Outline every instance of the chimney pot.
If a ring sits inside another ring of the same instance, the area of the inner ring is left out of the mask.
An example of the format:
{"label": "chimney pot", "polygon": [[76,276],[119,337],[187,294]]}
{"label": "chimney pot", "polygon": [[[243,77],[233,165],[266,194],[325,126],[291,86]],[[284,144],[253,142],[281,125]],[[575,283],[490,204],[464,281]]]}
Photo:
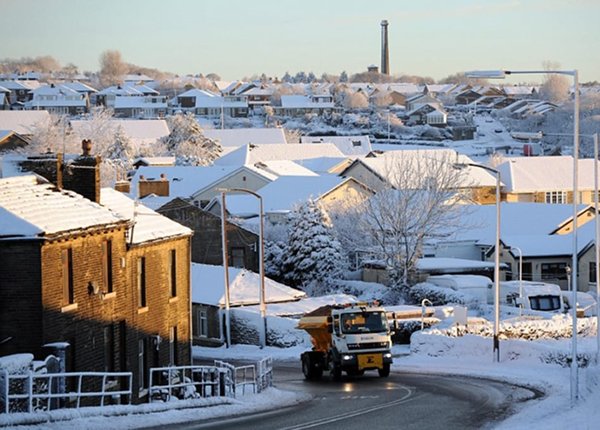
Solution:
{"label": "chimney pot", "polygon": [[83,139],[81,144],[82,150],[82,155],[85,156],[91,156],[92,142],[90,139]]}

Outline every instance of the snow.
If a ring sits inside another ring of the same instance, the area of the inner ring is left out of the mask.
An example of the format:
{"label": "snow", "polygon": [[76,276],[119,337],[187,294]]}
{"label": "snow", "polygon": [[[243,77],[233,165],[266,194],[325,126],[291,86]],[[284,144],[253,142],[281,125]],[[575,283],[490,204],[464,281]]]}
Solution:
{"label": "snow", "polygon": [[[589,366],[579,368],[579,397],[574,406],[570,407],[570,369],[560,362],[560,357],[569,357],[571,345],[570,339],[548,339],[532,341],[516,340],[500,340],[500,363],[494,363],[492,356],[492,338],[473,335],[447,336],[434,329],[413,334],[410,345],[395,345],[392,350],[394,357],[393,372],[464,376],[490,379],[540,391],[541,397],[522,403],[516,402],[512,405],[514,414],[493,428],[500,430],[519,428],[534,430],[591,429],[596,428],[600,414],[597,406],[600,401],[600,368],[591,361]],[[260,394],[251,394],[234,399],[212,398],[130,406],[111,406],[103,408],[84,408],[77,410],[64,410],[35,414],[0,415],[0,425],[32,424],[18,427],[23,430],[38,429],[40,424],[49,429],[74,429],[137,428],[245,414],[291,406],[310,399],[306,394],[279,390],[276,386]],[[234,345],[229,348],[193,347],[193,356],[197,359],[208,359],[254,361],[270,356],[275,360],[297,362],[300,355],[309,345],[297,345],[289,348],[259,347],[252,345]],[[596,352],[595,337],[579,336],[578,349],[580,356],[593,357]],[[550,325],[564,325],[566,320],[560,318],[550,321]]]}
{"label": "snow", "polygon": [[43,178],[32,175],[0,179],[0,236],[36,237],[104,225],[114,225],[125,222],[125,218],[71,191],[59,190]]}
{"label": "snow", "polygon": [[241,128],[239,129],[205,129],[203,134],[207,137],[213,139],[218,139],[223,147],[237,147],[249,144],[287,144],[283,128]]}
{"label": "snow", "polygon": [[134,222],[133,228],[130,232],[131,236],[129,240],[131,244],[139,244],[145,242],[179,236],[186,236],[192,234],[192,230],[174,221],[131,199],[122,193],[110,188],[103,188],[101,191],[101,204],[109,208],[120,216]]}
{"label": "snow", "polygon": [[[338,188],[352,179],[339,177],[334,175],[323,175],[319,176],[282,176],[260,189],[259,193],[262,196],[263,202],[264,213],[288,212],[292,210],[295,205],[305,202],[310,198],[318,199]],[[234,215],[254,213],[258,214],[257,210],[256,199],[251,196],[241,195],[230,195],[227,201],[227,208],[228,212]]]}
{"label": "snow", "polygon": [[343,157],[344,155],[335,145],[330,143],[314,144],[268,144],[264,145],[258,144],[248,144],[226,154],[215,161],[215,165],[238,165],[252,164],[274,160],[291,160],[295,161],[323,157]]}
{"label": "snow", "polygon": [[[225,291],[224,270],[223,266],[216,266],[192,263],[192,302],[220,306],[226,305],[224,295]],[[230,267],[229,272],[230,306],[244,306],[257,304],[259,300],[260,276],[248,270]],[[265,299],[266,303],[284,302],[295,301],[306,296],[304,292],[291,288],[265,277]]]}
{"label": "snow", "polygon": [[44,110],[40,111],[12,111],[4,110],[0,112],[0,130],[11,130],[21,135],[31,135],[36,125],[45,123],[50,120],[50,116],[48,112]]}

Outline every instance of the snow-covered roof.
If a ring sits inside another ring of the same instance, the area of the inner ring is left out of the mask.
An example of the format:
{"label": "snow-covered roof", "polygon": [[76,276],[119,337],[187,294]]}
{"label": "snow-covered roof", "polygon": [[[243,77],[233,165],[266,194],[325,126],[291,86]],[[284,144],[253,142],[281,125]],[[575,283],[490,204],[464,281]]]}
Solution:
{"label": "snow-covered roof", "polygon": [[[319,109],[334,108],[334,102],[315,102],[310,96],[298,95],[281,95],[281,107],[284,109]],[[332,97],[329,94],[328,97]]]}
{"label": "snow-covered roof", "polygon": [[130,232],[130,243],[137,244],[181,236],[187,236],[192,234],[192,230],[158,213],[128,197],[124,194],[111,188],[103,188],[101,191],[101,204],[116,213],[120,216],[134,223],[133,228]]}
{"label": "snow-covered roof", "polygon": [[257,144],[251,144],[245,145],[221,157],[215,161],[215,165],[243,165],[248,164],[253,165],[258,162],[264,162],[274,160],[296,160],[310,159],[320,157],[343,157],[344,155],[336,146],[330,143],[325,143],[321,144],[269,144],[265,145]]}
{"label": "snow-covered roof", "polygon": [[[572,205],[536,203],[509,203],[503,202],[500,209],[501,213],[501,240],[508,242],[509,238],[524,237],[528,236],[536,238],[549,235],[555,231],[564,221],[572,217],[573,211]],[[483,245],[493,245],[495,240],[496,218],[496,210],[495,205],[469,205],[461,216],[461,221],[464,228],[453,234],[455,240],[476,241]]]}
{"label": "snow-covered roof", "polygon": [[139,162],[147,165],[148,166],[174,166],[176,161],[176,157],[172,156],[166,156],[162,157],[139,157],[134,160],[133,165]]}
{"label": "snow-covered roof", "polygon": [[124,222],[125,218],[73,192],[65,190],[58,190],[54,185],[35,175],[27,175],[0,179],[0,238],[20,237],[29,238],[42,237],[64,232],[75,231],[102,225],[113,225]]}
{"label": "snow-covered roof", "polygon": [[299,164],[315,172],[320,174],[325,173],[331,173],[333,169],[340,167],[347,167],[351,163],[351,159],[347,157],[318,157],[316,158],[307,159],[301,160],[296,160]]}
{"label": "snow-covered roof", "polygon": [[130,198],[137,198],[140,178],[142,176],[147,180],[158,180],[163,173],[169,181],[169,196],[163,198],[166,200],[163,204],[177,197],[184,198],[188,198],[197,191],[206,187],[229,175],[240,167],[234,166],[141,166],[137,170],[131,180],[131,187]]}
{"label": "snow-covered roof", "polygon": [[[451,163],[466,164],[474,162],[465,155],[457,153],[454,149],[444,148],[442,149],[409,149],[385,152],[382,156],[363,158],[354,162],[361,163],[382,178],[388,178],[392,183],[395,174],[395,170],[407,163],[420,163],[422,159],[424,163],[432,163],[437,161],[441,163],[447,163],[449,168],[452,168]],[[479,168],[468,166],[464,170],[464,174],[463,179],[466,186],[496,186],[496,177],[486,170]]]}
{"label": "snow-covered roof", "polygon": [[[512,192],[569,191],[573,189],[573,156],[539,156],[537,157],[516,157],[508,159],[497,167],[500,172],[506,190]],[[579,172],[578,185],[580,189],[594,189],[594,159],[580,159],[578,165]]]}
{"label": "snow-covered roof", "polygon": [[[225,306],[225,291],[224,270],[223,266],[216,266],[192,263],[192,302],[216,306]],[[236,306],[251,305],[259,303],[260,275],[248,270],[230,267],[229,273],[230,306]],[[295,301],[305,297],[306,293],[289,287],[265,277],[265,303],[271,303]]]}
{"label": "snow-covered roof", "polygon": [[154,79],[144,74],[128,74],[123,77],[124,82],[136,82],[134,83],[141,82],[150,82],[154,81]]}
{"label": "snow-covered roof", "polygon": [[436,272],[440,273],[445,272],[470,271],[477,270],[494,269],[494,262],[472,260],[456,258],[446,258],[430,257],[428,258],[421,258],[417,260],[417,264],[416,266],[419,271],[426,272]]}
{"label": "snow-covered roof", "polygon": [[[166,121],[161,119],[144,120],[126,119],[111,119],[109,122],[111,128],[116,130],[119,126],[129,138],[137,140],[156,140],[168,135],[170,132]],[[85,138],[84,134],[88,133],[89,128],[93,126],[93,121],[85,120],[71,120],[71,125],[74,132]]]}
{"label": "snow-covered roof", "polygon": [[369,136],[364,135],[362,136],[359,135],[355,136],[301,136],[301,143],[333,143],[344,155],[351,156],[360,156],[369,154],[372,150],[371,144]]}
{"label": "snow-covered roof", "polygon": [[204,129],[204,135],[212,139],[219,139],[222,146],[227,147],[237,147],[248,144],[287,144],[284,131],[282,128],[242,128],[238,129]]}
{"label": "snow-covered roof", "polygon": [[18,111],[0,110],[0,129],[5,130],[11,130],[22,135],[28,135],[32,133],[36,124],[42,124],[50,120],[50,116],[48,112],[44,110],[36,111]]}
{"label": "snow-covered roof", "polygon": [[[344,178],[334,175],[322,175],[320,176],[282,176],[260,189],[257,193],[262,197],[263,203],[263,209],[265,213],[287,213],[294,209],[296,205],[304,203],[310,198],[317,199],[329,193],[343,184],[349,181],[353,181],[353,178]],[[258,215],[258,206],[256,200],[253,196],[243,195],[230,195],[227,200],[227,211],[233,215],[243,216]]]}
{"label": "snow-covered roof", "polygon": [[318,174],[304,166],[291,160],[271,160],[269,161],[254,163],[253,167],[262,171],[278,176],[318,176]]}
{"label": "snow-covered roof", "polygon": [[97,91],[96,89],[88,85],[78,81],[73,81],[69,82],[65,82],[61,83],[61,86],[66,87],[78,92],[79,93],[96,93]]}
{"label": "snow-covered roof", "polygon": [[194,88],[191,89],[186,91],[182,93],[177,95],[177,97],[218,97],[218,95],[206,90],[205,90]]}

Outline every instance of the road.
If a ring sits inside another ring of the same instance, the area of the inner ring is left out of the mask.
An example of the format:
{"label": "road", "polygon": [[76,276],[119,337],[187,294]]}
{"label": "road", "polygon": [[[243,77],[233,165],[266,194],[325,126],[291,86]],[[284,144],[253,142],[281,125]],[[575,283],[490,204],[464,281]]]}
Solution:
{"label": "road", "polygon": [[264,430],[275,429],[284,430],[325,429],[329,430],[376,429],[483,429],[511,414],[512,407],[518,402],[533,398],[540,394],[526,389],[481,379],[413,374],[407,374],[393,370],[388,378],[380,378],[376,372],[366,373],[363,377],[350,378],[344,375],[342,381],[336,383],[325,376],[320,382],[309,382],[304,380],[299,364],[277,363],[275,369],[275,386],[280,389],[306,392],[312,395],[313,399],[300,405],[279,410],[240,417],[215,419],[203,422],[161,427],[165,429],[191,430],[196,429],[225,429]]}

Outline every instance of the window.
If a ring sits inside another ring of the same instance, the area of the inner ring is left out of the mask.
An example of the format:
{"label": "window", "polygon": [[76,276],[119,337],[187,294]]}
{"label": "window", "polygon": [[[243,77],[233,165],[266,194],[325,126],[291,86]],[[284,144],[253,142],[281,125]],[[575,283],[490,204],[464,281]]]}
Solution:
{"label": "window", "polygon": [[113,292],[113,284],[112,261],[112,241],[107,240],[102,243],[102,254],[103,276],[105,291],[105,293],[109,293]]}
{"label": "window", "polygon": [[567,193],[563,191],[554,191],[550,192],[546,192],[545,195],[545,202],[547,203],[558,204],[562,204],[567,203]]}
{"label": "window", "polygon": [[177,326],[174,326],[170,328],[169,342],[169,364],[173,366],[177,366]]}
{"label": "window", "polygon": [[541,263],[541,276],[542,280],[566,280],[567,276],[566,272],[567,264],[565,263]]}
{"label": "window", "polygon": [[232,247],[230,253],[230,265],[234,267],[243,268],[244,266],[245,256],[245,252],[244,248],[238,247]]}
{"label": "window", "polygon": [[530,297],[530,304],[532,310],[546,311],[554,311],[560,309],[560,296],[555,296],[546,295],[542,296],[536,296]]}
{"label": "window", "polygon": [[138,342],[138,388],[141,390],[145,388],[146,373],[146,350],[145,339],[139,339]]}
{"label": "window", "polygon": [[194,331],[195,331],[194,335],[202,337],[208,337],[208,325],[207,310],[203,308],[197,308],[196,311],[196,315],[194,327]]}
{"label": "window", "polygon": [[146,289],[145,257],[137,257],[137,283],[138,303],[138,307],[142,308],[147,306],[146,297]]}
{"label": "window", "polygon": [[177,272],[176,250],[169,250],[169,279],[170,291],[171,297],[177,297]]}
{"label": "window", "polygon": [[594,262],[590,262],[589,265],[589,282],[592,283],[596,283],[596,263]]}
{"label": "window", "polygon": [[72,248],[62,250],[61,256],[62,264],[62,270],[63,304],[66,305],[73,304],[74,302],[73,268],[72,253]]}

